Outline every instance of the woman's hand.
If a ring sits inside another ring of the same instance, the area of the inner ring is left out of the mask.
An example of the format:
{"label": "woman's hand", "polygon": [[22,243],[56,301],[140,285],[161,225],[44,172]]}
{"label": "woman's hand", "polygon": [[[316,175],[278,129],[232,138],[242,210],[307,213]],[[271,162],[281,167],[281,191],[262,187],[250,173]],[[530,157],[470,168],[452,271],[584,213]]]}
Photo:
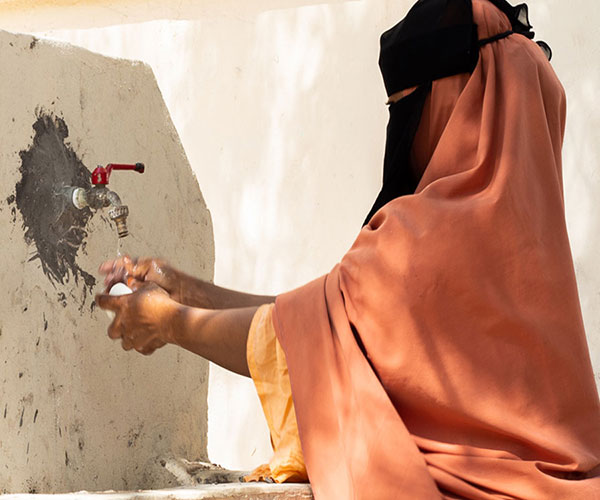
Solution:
{"label": "woman's hand", "polygon": [[168,343],[172,343],[199,355],[241,375],[250,376],[246,358],[247,338],[252,319],[258,306],[218,310],[186,306],[173,300],[166,291],[155,283],[149,281],[141,282],[130,277],[127,281],[134,293],[118,296],[110,295],[105,293],[96,296],[96,302],[100,308],[115,312],[115,317],[108,329],[108,336],[113,339],[121,339],[123,349],[128,350],[134,349],[143,354],[148,355]]}
{"label": "woman's hand", "polygon": [[184,288],[185,276],[166,262],[160,259],[146,257],[133,259],[127,256],[105,262],[99,267],[99,272],[105,275],[104,283],[108,292],[115,283],[122,282],[128,284],[134,280],[138,282],[151,282],[156,284],[167,292],[171,298],[177,302],[183,303],[185,293]]}
{"label": "woman's hand", "polygon": [[174,343],[177,327],[175,323],[182,306],[170,298],[166,290],[153,283],[130,279],[129,283],[134,293],[128,295],[116,296],[101,294],[96,296],[96,302],[100,308],[115,312],[115,317],[108,329],[108,336],[113,339],[121,339],[123,350],[134,350],[146,355],[152,354],[155,350],[169,343]]}
{"label": "woman's hand", "polygon": [[187,306],[205,309],[224,309],[257,306],[275,301],[276,297],[250,294],[227,289],[188,275],[174,268],[163,260],[154,258],[144,258],[134,259],[127,256],[118,259],[105,262],[99,267],[99,272],[105,275],[104,282],[108,291],[115,283],[123,282],[130,286],[132,281],[155,283],[166,291],[174,301]]}

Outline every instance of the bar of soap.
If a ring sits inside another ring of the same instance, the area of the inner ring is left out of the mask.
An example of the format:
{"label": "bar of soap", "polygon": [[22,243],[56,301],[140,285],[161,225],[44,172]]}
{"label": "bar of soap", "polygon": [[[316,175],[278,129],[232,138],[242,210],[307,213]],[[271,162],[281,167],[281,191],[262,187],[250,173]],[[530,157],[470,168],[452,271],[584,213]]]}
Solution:
{"label": "bar of soap", "polygon": [[109,292],[110,295],[119,296],[128,294],[132,293],[132,291],[128,286],[121,282],[118,282],[112,286]]}
{"label": "bar of soap", "polygon": [[[120,282],[113,285],[109,291],[109,295],[120,296],[133,293],[132,291],[128,286]],[[111,320],[115,318],[115,312],[108,310],[105,311]]]}

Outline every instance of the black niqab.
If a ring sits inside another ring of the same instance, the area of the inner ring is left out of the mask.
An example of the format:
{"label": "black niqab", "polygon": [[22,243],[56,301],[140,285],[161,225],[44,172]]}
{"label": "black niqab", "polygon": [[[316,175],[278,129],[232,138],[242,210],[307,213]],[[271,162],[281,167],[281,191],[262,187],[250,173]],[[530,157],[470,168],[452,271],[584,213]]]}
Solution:
{"label": "black niqab", "polygon": [[[528,9],[526,3],[512,7],[506,0],[489,0],[509,18],[513,30],[485,40],[478,40],[477,25],[473,24],[472,0],[419,0],[410,10],[404,19],[381,36],[381,47],[379,63],[388,96],[416,86],[414,91],[389,106],[390,117],[388,122],[383,174],[383,186],[363,224],[367,224],[376,211],[394,198],[414,193],[420,180],[415,174],[409,163],[411,147],[419,124],[424,104],[434,80],[462,73],[471,73],[477,64],[480,46],[516,33],[532,39],[534,35],[528,17]],[[552,50],[543,42],[537,42],[550,60]]]}

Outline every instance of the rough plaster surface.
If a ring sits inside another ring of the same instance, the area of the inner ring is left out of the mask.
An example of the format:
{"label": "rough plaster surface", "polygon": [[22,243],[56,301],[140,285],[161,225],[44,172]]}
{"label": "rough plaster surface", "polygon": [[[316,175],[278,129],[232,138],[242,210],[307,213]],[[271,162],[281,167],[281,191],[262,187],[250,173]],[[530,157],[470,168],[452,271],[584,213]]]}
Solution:
{"label": "rough plaster surface", "polygon": [[[214,219],[216,253],[215,282],[228,286],[263,293],[276,293],[298,286],[329,270],[351,244],[379,188],[387,114],[384,89],[377,64],[379,35],[403,16],[414,0],[182,0],[174,2],[143,0],[62,0],[5,0],[0,3],[0,26],[35,32],[81,45],[109,55],[139,59],[151,64]],[[586,327],[597,378],[600,383],[600,148],[600,121],[598,89],[600,85],[600,10],[593,0],[528,0],[534,31],[554,49],[553,65],[567,92],[568,116],[564,152],[566,210]],[[209,397],[209,452],[212,459],[236,468],[249,468],[268,457],[270,446],[252,383],[211,366]]]}
{"label": "rough plaster surface", "polygon": [[[39,41],[29,36],[0,32],[0,232],[2,243],[0,274],[4,299],[0,305],[0,492],[58,492],[90,490],[154,488],[172,485],[169,473],[159,464],[159,458],[172,454],[193,458],[206,458],[207,362],[169,346],[147,358],[135,353],[126,353],[105,335],[109,319],[94,305],[92,292],[101,291],[96,269],[101,261],[115,257],[117,246],[116,230],[104,212],[74,214],[59,210],[47,186],[59,189],[66,181],[86,185],[86,170],[111,162],[144,162],[148,170],[142,175],[126,172],[114,173],[109,184],[130,208],[129,231],[122,250],[136,254],[165,255],[184,269],[206,279],[213,279],[214,251],[211,220],[150,68],[144,64],[112,59],[69,46]],[[63,240],[55,238],[51,228],[61,232]]]}

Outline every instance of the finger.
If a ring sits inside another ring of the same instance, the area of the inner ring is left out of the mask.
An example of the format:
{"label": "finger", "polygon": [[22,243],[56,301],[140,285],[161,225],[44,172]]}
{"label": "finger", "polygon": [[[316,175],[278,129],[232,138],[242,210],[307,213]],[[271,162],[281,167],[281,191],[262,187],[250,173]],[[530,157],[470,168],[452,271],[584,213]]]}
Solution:
{"label": "finger", "polygon": [[107,288],[111,287],[114,283],[125,281],[126,277],[132,273],[137,259],[133,259],[128,256],[125,256],[112,261],[109,261],[102,266],[100,270],[106,273],[104,280],[104,283]]}
{"label": "finger", "polygon": [[140,281],[145,281],[149,273],[153,263],[155,259],[147,257],[143,257],[136,260],[131,270],[131,276],[136,279]]}
{"label": "finger", "polygon": [[126,282],[131,278],[141,281],[145,280],[150,268],[150,263],[154,260],[149,258],[135,259],[126,256],[113,261],[109,261],[101,266],[101,271],[105,271],[106,275],[104,279],[106,290],[110,290],[113,285],[119,282]]}
{"label": "finger", "polygon": [[122,323],[119,316],[116,316],[112,323],[108,326],[108,337],[114,340],[121,338],[123,336],[123,332]]}
{"label": "finger", "polygon": [[122,339],[122,346],[123,350],[127,351],[131,350],[134,346],[133,340],[129,337],[128,336],[124,336]]}
{"label": "finger", "polygon": [[146,356],[152,354],[158,349],[167,344],[159,340],[156,339],[151,342],[145,346],[135,350]]}
{"label": "finger", "polygon": [[130,335],[130,338],[133,337],[133,346],[137,351],[141,352],[141,350],[152,346],[153,343],[156,338],[151,331],[143,329],[138,329],[133,336],[129,334],[132,333],[128,331],[126,335]]}
{"label": "finger", "polygon": [[159,339],[153,339],[148,345],[149,348],[153,350],[155,350],[162,347],[166,345],[166,343]]}
{"label": "finger", "polygon": [[143,355],[148,356],[154,353],[156,349],[150,346],[143,346],[145,347],[137,348],[136,347],[136,351]]}
{"label": "finger", "polygon": [[108,294],[99,294],[95,296],[95,301],[98,306],[102,309],[109,310],[114,312],[118,312],[121,310],[123,297],[119,296],[112,296]]}
{"label": "finger", "polygon": [[122,281],[126,271],[122,268],[118,268],[106,275],[104,279],[104,285],[109,289],[117,282]]}
{"label": "finger", "polygon": [[102,274],[106,274],[111,272],[118,267],[125,267],[129,263],[133,263],[133,259],[129,255],[125,255],[125,256],[114,259],[108,260],[102,263],[99,267],[98,271]]}
{"label": "finger", "polygon": [[136,279],[132,277],[128,277],[130,278],[127,278],[127,286],[134,292],[138,290],[143,287],[148,286],[148,283]]}
{"label": "finger", "polygon": [[99,273],[104,274],[110,273],[109,272],[113,269],[115,264],[115,260],[109,260],[104,262],[99,266],[98,271]]}

